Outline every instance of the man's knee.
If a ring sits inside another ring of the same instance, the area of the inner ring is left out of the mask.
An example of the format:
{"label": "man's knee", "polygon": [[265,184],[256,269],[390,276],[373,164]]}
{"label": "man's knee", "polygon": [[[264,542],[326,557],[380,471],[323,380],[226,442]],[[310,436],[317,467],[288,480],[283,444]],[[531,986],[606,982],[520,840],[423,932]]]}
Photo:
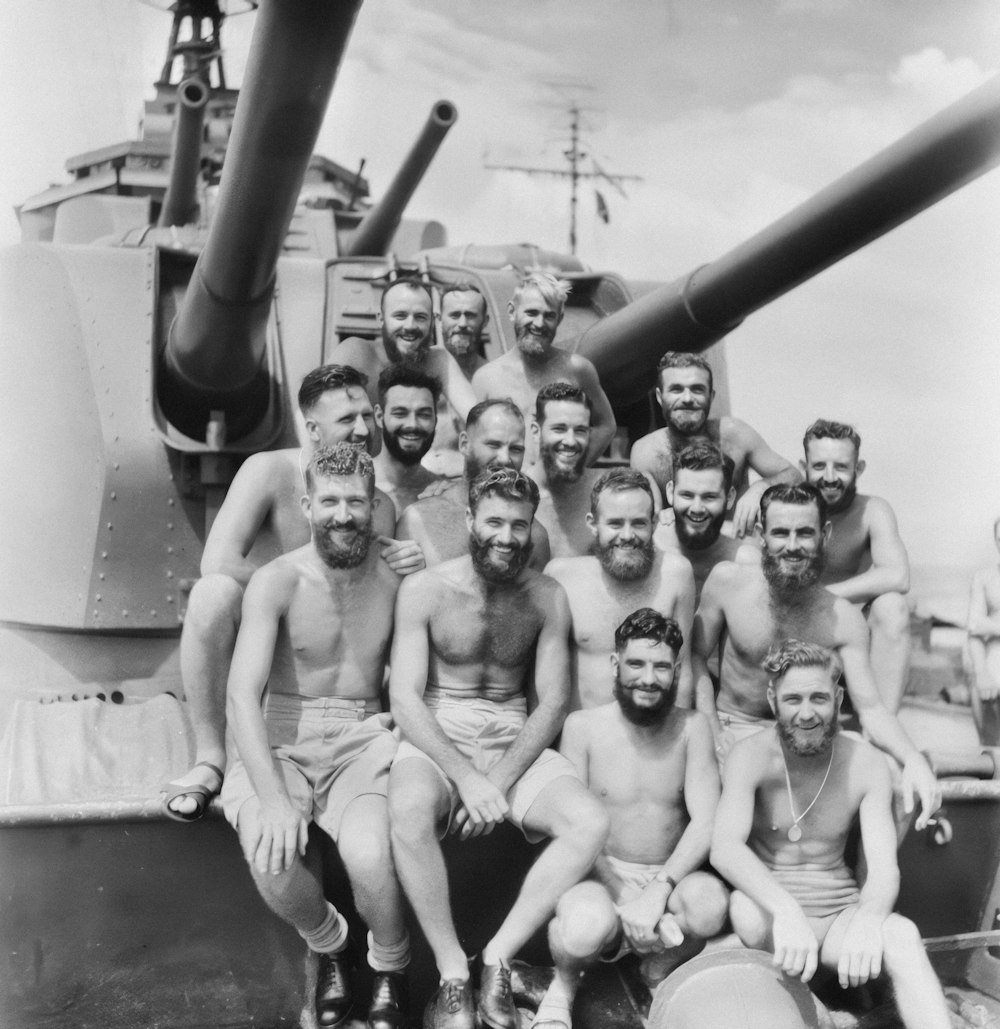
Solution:
{"label": "man's knee", "polygon": [[346,831],[342,830],[338,837],[337,846],[340,857],[350,878],[363,880],[382,877],[386,869],[392,867],[391,850],[387,819],[374,819],[368,823],[355,822]]}
{"label": "man's knee", "polygon": [[568,785],[552,827],[552,836],[557,837],[566,837],[574,839],[580,848],[592,852],[596,856],[603,848],[610,830],[610,820],[606,808],[579,783],[568,777],[565,781]]}
{"label": "man's knee", "polygon": [[869,611],[869,620],[871,628],[889,636],[896,637],[909,634],[910,617],[909,608],[903,595],[895,592],[888,592],[877,597],[872,601]]}
{"label": "man's knee", "polygon": [[241,585],[230,576],[220,573],[212,573],[197,579],[189,595],[185,618],[185,627],[191,626],[189,631],[211,632],[220,626],[231,626],[235,629],[239,625],[243,593]]}
{"label": "man's knee", "polygon": [[390,835],[394,843],[406,845],[424,841],[428,836],[435,837],[439,807],[442,803],[443,785],[431,776],[420,774],[423,770],[415,768],[419,763],[417,759],[410,759],[394,766],[389,778],[388,807]]}
{"label": "man's knee", "polygon": [[560,899],[549,928],[550,945],[555,955],[561,954],[578,961],[595,960],[614,936],[618,928],[618,919],[608,893],[598,882],[583,882],[570,889]]}
{"label": "man's knee", "polygon": [[668,909],[676,916],[683,930],[701,938],[708,938],[721,932],[726,920],[729,904],[729,897],[726,889],[718,878],[705,872],[695,872],[681,880],[668,903]]}
{"label": "man's knee", "polygon": [[891,971],[901,963],[909,963],[915,957],[924,953],[923,943],[917,926],[910,920],[893,912],[886,919],[882,927],[884,957],[887,967]]}

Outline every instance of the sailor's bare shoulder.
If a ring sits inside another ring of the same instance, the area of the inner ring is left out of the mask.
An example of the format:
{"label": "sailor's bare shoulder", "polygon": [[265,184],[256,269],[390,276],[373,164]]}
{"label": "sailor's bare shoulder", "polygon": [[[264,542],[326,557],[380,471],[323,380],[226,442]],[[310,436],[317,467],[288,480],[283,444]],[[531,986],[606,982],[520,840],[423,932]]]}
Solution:
{"label": "sailor's bare shoulder", "polygon": [[562,584],[565,588],[570,589],[575,585],[592,580],[599,570],[599,562],[595,557],[589,556],[568,557],[554,558],[545,566],[544,574]]}
{"label": "sailor's bare shoulder", "polygon": [[649,459],[669,455],[671,451],[668,433],[665,428],[659,428],[639,438],[633,445],[630,454],[630,460],[634,463],[636,459]]}
{"label": "sailor's bare shoulder", "polygon": [[706,579],[703,591],[703,596],[707,593],[717,593],[724,594],[749,583],[761,576],[760,567],[735,560],[721,561],[713,567]]}

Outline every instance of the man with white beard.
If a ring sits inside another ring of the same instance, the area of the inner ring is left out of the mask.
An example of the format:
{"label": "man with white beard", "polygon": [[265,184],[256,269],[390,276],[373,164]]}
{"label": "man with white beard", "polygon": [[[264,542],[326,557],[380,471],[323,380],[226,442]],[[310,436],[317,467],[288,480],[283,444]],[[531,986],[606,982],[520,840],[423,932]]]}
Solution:
{"label": "man with white beard", "polygon": [[[472,385],[477,398],[511,397],[521,410],[527,422],[533,416],[538,391],[551,382],[565,382],[576,386],[586,394],[592,413],[592,434],[588,442],[583,464],[589,466],[604,452],[617,431],[614,413],[599,380],[595,367],[587,358],[555,346],[556,331],[563,318],[569,291],[569,283],[544,272],[533,272],[525,277],[516,290],[508,308],[518,345],[482,367],[473,376]],[[528,463],[534,463],[536,453],[529,450]]]}
{"label": "man with white beard", "polygon": [[[595,555],[554,559],[544,571],[563,585],[569,600],[573,623],[573,644],[571,651],[573,678],[572,708],[591,708],[611,700],[607,670],[610,657],[615,651],[615,629],[631,611],[650,606],[678,623],[684,641],[689,640],[694,610],[694,580],[688,560],[676,553],[660,552],[653,547],[653,497],[649,481],[642,473],[620,468],[601,475],[592,489],[586,523],[593,538]],[[693,701],[689,651],[686,642],[678,655],[678,705],[689,708]]]}
{"label": "man with white beard", "polygon": [[808,482],[820,489],[826,503],[832,529],[827,551],[827,564],[820,581],[833,593],[856,604],[866,616],[871,633],[870,662],[885,705],[892,711],[898,711],[907,683],[911,642],[909,609],[904,596],[909,590],[909,562],[892,507],[882,498],[857,493],[857,479],[866,467],[859,455],[861,437],[851,425],[819,419],[807,429],[803,439],[805,458],[802,467]]}

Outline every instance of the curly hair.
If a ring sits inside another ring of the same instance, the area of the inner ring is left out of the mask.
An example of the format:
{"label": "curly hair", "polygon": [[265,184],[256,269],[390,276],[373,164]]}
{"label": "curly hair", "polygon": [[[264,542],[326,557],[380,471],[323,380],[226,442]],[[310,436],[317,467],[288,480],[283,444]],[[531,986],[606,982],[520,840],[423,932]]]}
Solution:
{"label": "curly hair", "polygon": [[650,607],[643,607],[628,615],[615,631],[615,649],[619,654],[623,651],[629,641],[634,639],[649,640],[667,645],[677,657],[683,645],[683,637],[679,625],[674,619],[666,617],[660,612]]}

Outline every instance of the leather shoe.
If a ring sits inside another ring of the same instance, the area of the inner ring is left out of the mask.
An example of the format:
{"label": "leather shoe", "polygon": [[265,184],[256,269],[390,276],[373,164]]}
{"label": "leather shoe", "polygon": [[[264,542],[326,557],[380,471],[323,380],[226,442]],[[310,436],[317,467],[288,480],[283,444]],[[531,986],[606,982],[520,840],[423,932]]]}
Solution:
{"label": "leather shoe", "polygon": [[423,1021],[423,1029],[476,1029],[475,1014],[475,1003],[472,987],[468,980],[450,979],[442,982],[425,1009]]}
{"label": "leather shoe", "polygon": [[353,953],[350,948],[347,947],[337,953],[318,953],[318,966],[315,998],[316,1020],[321,1029],[333,1029],[343,1023],[349,1015],[353,1000],[350,972],[355,963]]}
{"label": "leather shoe", "polygon": [[519,1020],[513,998],[511,986],[511,969],[504,964],[490,965],[483,963],[482,968],[479,997],[477,1012],[482,1022],[491,1029],[519,1029]]}
{"label": "leather shoe", "polygon": [[403,1029],[406,1023],[407,997],[406,978],[404,972],[374,971],[372,995],[367,1018],[367,1029]]}

